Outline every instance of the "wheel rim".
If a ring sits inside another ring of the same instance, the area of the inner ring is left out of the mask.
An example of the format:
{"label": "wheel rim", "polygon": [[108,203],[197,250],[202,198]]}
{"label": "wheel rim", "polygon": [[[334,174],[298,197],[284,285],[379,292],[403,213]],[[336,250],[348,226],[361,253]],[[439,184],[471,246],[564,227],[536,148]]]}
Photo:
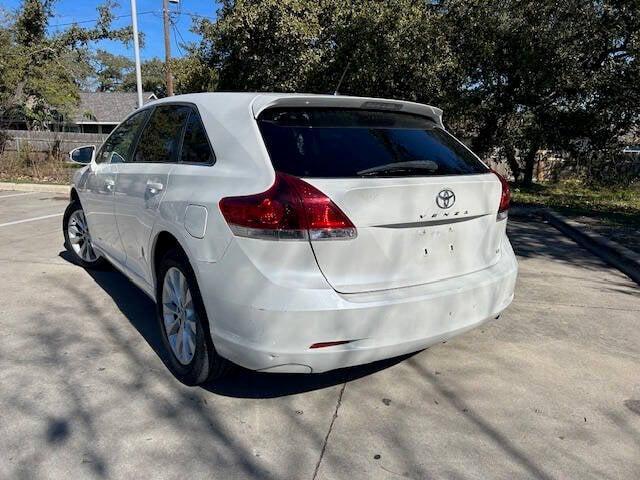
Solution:
{"label": "wheel rim", "polygon": [[192,361],[195,354],[196,332],[196,314],[191,293],[185,276],[179,269],[172,267],[166,272],[163,283],[162,298],[163,317],[166,335],[173,354],[182,365],[187,365]]}
{"label": "wheel rim", "polygon": [[67,231],[70,244],[75,253],[85,262],[93,262],[97,260],[98,256],[93,248],[85,216],[83,210],[75,210],[69,218]]}

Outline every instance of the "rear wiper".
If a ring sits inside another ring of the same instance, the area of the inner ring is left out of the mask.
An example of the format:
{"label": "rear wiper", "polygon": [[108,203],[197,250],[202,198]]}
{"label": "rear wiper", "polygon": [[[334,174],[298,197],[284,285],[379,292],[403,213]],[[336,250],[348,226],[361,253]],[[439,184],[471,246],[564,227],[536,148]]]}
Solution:
{"label": "rear wiper", "polygon": [[379,174],[408,171],[415,171],[419,173],[425,173],[423,172],[433,173],[438,170],[438,164],[429,160],[422,160],[418,161],[414,161],[396,162],[382,165],[362,170],[357,172],[358,175],[367,176]]}

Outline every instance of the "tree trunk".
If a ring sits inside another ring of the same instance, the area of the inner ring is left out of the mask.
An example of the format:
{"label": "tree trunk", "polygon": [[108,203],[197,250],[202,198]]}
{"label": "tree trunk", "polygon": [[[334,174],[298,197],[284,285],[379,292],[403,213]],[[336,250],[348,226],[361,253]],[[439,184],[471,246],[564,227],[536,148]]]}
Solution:
{"label": "tree trunk", "polygon": [[497,129],[497,117],[491,117],[484,120],[476,137],[471,140],[471,147],[472,151],[482,158],[487,154],[490,154],[495,140],[495,133]]}
{"label": "tree trunk", "polygon": [[533,143],[527,151],[524,158],[523,179],[523,184],[526,186],[531,186],[533,183],[533,175],[535,164],[536,156],[538,149],[538,145]]}
{"label": "tree trunk", "polygon": [[14,91],[10,101],[9,102],[9,107],[14,107],[23,103],[24,99],[24,90],[27,81],[26,78],[23,78],[19,81],[18,81],[14,89]]}
{"label": "tree trunk", "polygon": [[520,166],[517,161],[515,148],[511,144],[507,144],[504,148],[504,153],[509,167],[512,173],[514,182],[519,182],[522,172]]}

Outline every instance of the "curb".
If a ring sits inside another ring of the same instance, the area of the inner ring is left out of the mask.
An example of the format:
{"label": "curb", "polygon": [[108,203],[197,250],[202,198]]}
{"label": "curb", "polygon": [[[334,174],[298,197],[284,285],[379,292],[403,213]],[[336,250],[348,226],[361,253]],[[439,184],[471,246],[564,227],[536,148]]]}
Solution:
{"label": "curb", "polygon": [[68,195],[70,191],[70,187],[67,185],[36,184],[24,183],[4,182],[0,182],[0,190],[10,190],[30,192],[40,192],[59,193],[63,193]]}
{"label": "curb", "polygon": [[598,256],[607,263],[616,268],[625,274],[640,286],[640,254],[633,251],[601,235],[586,229],[579,223],[569,219],[549,209],[539,209],[537,212],[545,218],[550,224],[585,248]]}

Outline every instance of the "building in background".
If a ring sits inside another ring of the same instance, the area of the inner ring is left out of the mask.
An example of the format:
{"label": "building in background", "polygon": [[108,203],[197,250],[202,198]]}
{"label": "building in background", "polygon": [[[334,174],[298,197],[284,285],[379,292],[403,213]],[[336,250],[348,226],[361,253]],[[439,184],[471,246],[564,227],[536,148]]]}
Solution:
{"label": "building in background", "polygon": [[[76,147],[91,144],[100,145],[106,137],[126,116],[137,108],[137,92],[81,92],[79,105],[71,116],[56,124],[45,124],[45,129],[29,130],[25,121],[13,121],[8,129],[1,130],[2,141],[0,147],[0,151],[17,152],[26,151],[38,153],[57,154],[64,154]],[[153,93],[145,92],[143,98],[145,104],[157,98]]]}
{"label": "building in background", "polygon": [[[69,119],[67,130],[81,133],[108,134],[131,112],[137,108],[137,96],[136,92],[80,92],[80,101],[75,118]],[[153,93],[145,92],[143,98],[145,103],[157,99]]]}

